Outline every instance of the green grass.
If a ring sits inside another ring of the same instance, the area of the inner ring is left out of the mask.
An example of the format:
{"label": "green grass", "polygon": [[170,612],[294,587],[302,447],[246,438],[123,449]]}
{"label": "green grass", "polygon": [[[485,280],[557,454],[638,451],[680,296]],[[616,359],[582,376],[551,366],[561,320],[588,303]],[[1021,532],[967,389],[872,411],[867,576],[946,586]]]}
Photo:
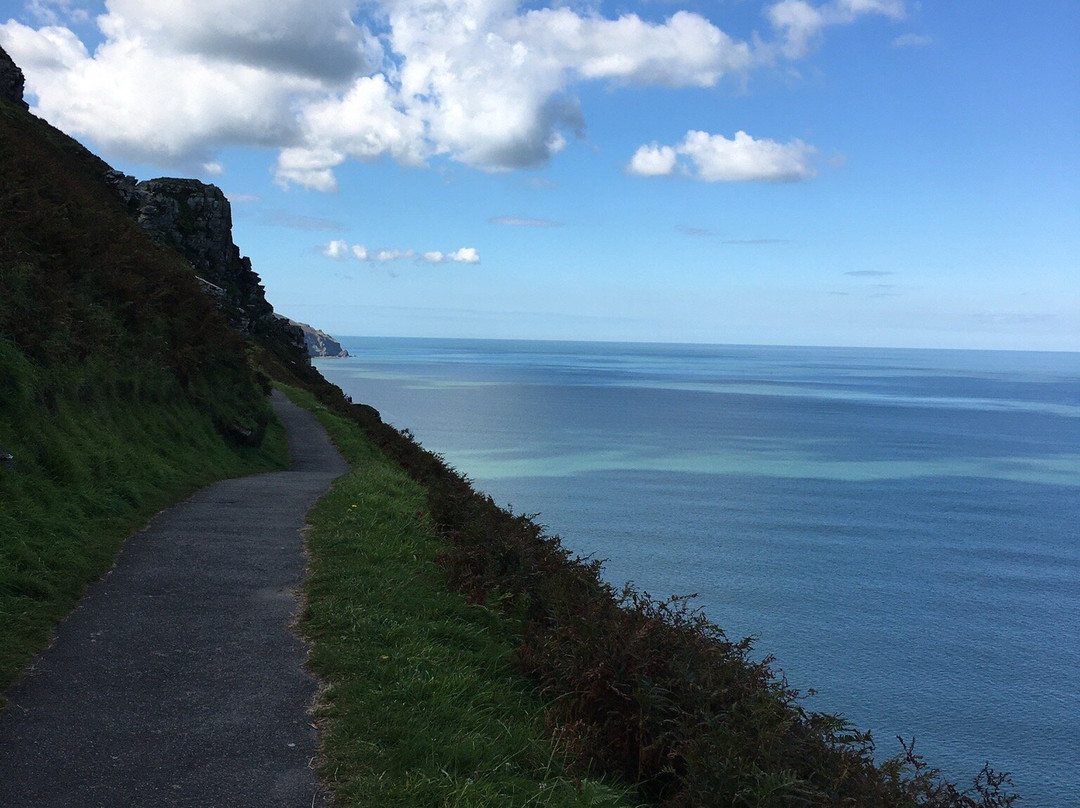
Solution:
{"label": "green grass", "polygon": [[271,423],[272,412],[249,361],[250,346],[204,292],[184,258],[150,239],[103,180],[109,167],[65,135],[13,105],[0,100],[0,450],[14,454],[15,465],[0,465],[0,691],[8,686],[49,638],[53,627],[75,605],[87,582],[107,571],[124,539],[157,511],[216,479],[284,466],[286,454],[283,429]]}
{"label": "green grass", "polygon": [[[227,477],[286,466],[287,456],[283,427],[275,419],[261,448],[235,446],[221,438],[211,416],[164,382],[159,395],[132,392],[135,383],[108,385],[97,375],[93,384],[79,385],[76,372],[52,369],[47,384],[41,380],[42,372],[31,367],[0,341],[0,365],[9,388],[22,386],[28,393],[24,402],[10,395],[0,401],[0,448],[15,455],[15,464],[0,466],[0,691],[16,679],[36,652],[47,644],[54,625],[75,606],[87,583],[103,574],[111,565],[125,538],[142,527],[155,512],[180,500],[202,485]],[[51,391],[48,405],[41,404],[42,387]]]}
{"label": "green grass", "polygon": [[510,667],[516,625],[484,606],[468,606],[462,596],[451,593],[436,557],[445,547],[428,518],[425,491],[362,435],[355,425],[329,413],[308,394],[287,390],[301,404],[316,411],[353,468],[309,514],[309,564],[302,629],[311,642],[309,666],[325,685],[316,708],[324,739],[320,774],[342,806],[609,806],[631,805],[627,792],[592,778],[574,778],[564,768],[558,741],[547,738],[542,705],[530,683]]}

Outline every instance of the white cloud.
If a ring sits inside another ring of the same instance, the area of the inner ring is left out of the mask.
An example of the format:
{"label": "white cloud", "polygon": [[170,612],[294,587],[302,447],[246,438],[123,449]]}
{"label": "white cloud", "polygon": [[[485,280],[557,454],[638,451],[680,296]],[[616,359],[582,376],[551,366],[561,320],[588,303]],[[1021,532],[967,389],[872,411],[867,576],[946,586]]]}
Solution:
{"label": "white cloud", "polygon": [[196,167],[210,161],[215,148],[229,144],[276,145],[296,130],[296,122],[287,105],[293,93],[313,85],[310,80],[272,74],[243,64],[217,63],[187,54],[154,52],[140,38],[107,40],[92,56],[69,29],[53,27],[35,30],[11,21],[0,26],[0,42],[25,72],[28,91],[38,99],[35,111],[63,130],[78,135],[87,135],[107,152],[133,160]]}
{"label": "white cloud", "polygon": [[807,180],[816,176],[814,161],[818,150],[796,138],[785,144],[767,139],[756,139],[739,130],[733,139],[700,131],[690,130],[683,141],[675,146],[659,146],[655,143],[638,148],[627,168],[630,173],[646,176],[660,176],[682,173],[707,182],[756,181],[787,182]]}
{"label": "white cloud", "polygon": [[194,55],[280,74],[298,75],[336,82],[348,82],[357,74],[378,66],[382,58],[381,48],[367,30],[353,22],[351,12],[356,3],[351,0],[155,0],[107,0],[108,13],[100,22],[101,30],[114,41],[140,41],[152,49]]}
{"label": "white cloud", "polygon": [[854,23],[858,17],[869,14],[882,15],[894,20],[902,19],[905,15],[904,0],[831,0],[819,6],[812,5],[806,0],[782,0],[764,9],[764,13],[771,24],[783,37],[781,49],[786,57],[796,59],[801,58],[807,54],[827,26]]}
{"label": "white cloud", "polygon": [[333,259],[340,259],[345,257],[349,251],[349,246],[345,240],[332,240],[322,249],[322,253],[326,256]]}
{"label": "white cloud", "polygon": [[399,260],[415,256],[415,251],[411,250],[385,249],[377,251],[372,255],[369,255],[369,260],[374,260],[378,262],[386,262]]}
{"label": "white cloud", "polygon": [[634,153],[627,170],[631,173],[643,176],[662,176],[674,174],[677,166],[677,156],[674,148],[667,146],[660,146],[655,142],[650,145],[643,145]]}
{"label": "white cloud", "polygon": [[294,184],[315,190],[326,192],[336,191],[338,186],[333,169],[345,161],[345,156],[340,152],[329,148],[309,147],[292,147],[282,149],[279,153],[274,172],[276,182],[283,187]]}
{"label": "white cloud", "polygon": [[303,145],[282,149],[275,167],[275,178],[280,185],[296,184],[317,190],[335,190],[337,185],[332,171],[349,157],[369,161],[388,154],[407,164],[418,165],[423,162],[425,150],[423,121],[405,114],[395,106],[394,93],[384,76],[373,77],[360,77],[344,95],[313,102],[302,111],[300,118]]}
{"label": "white cloud", "polygon": [[458,262],[461,263],[477,263],[481,260],[478,251],[474,248],[469,247],[467,248],[461,248],[455,251],[447,253],[439,251],[432,251],[423,253],[423,258],[430,263]]}
{"label": "white cloud", "polygon": [[[345,240],[332,240],[321,248],[322,254],[329,258],[339,260],[350,256],[360,261],[384,263],[418,257],[418,252],[413,249],[388,249],[370,250],[362,244],[350,244]],[[426,251],[419,253],[419,257],[430,263],[458,262],[463,263],[478,263],[480,259],[478,249],[471,247],[464,247],[451,252],[433,251]]]}
{"label": "white cloud", "polygon": [[463,247],[449,254],[449,259],[456,262],[467,263],[477,263],[481,260],[477,248],[467,247]]}
{"label": "white cloud", "polygon": [[511,21],[506,32],[565,68],[591,79],[615,79],[637,84],[654,84],[670,86],[711,86],[727,73],[745,71],[751,67],[753,60],[750,45],[734,40],[702,16],[684,11],[677,12],[661,24],[646,22],[634,14],[627,14],[613,20],[579,15],[567,8],[534,10]]}
{"label": "white cloud", "polygon": [[[422,165],[439,155],[485,170],[496,171],[541,165],[585,131],[585,116],[572,90],[581,82],[707,88],[729,75],[745,77],[754,67],[775,58],[775,46],[735,40],[703,15],[679,10],[661,22],[629,14],[611,18],[570,5],[525,10],[522,0],[231,0],[106,0],[106,12],[96,20],[104,41],[92,52],[59,20],[74,19],[69,0],[33,0],[25,18],[50,23],[36,28],[12,20],[0,26],[0,42],[25,71],[36,112],[66,131],[89,139],[108,156],[187,169],[219,162],[218,151],[229,145],[255,145],[278,150],[275,181],[328,192],[337,189],[335,170],[348,160],[393,159],[408,165]],[[901,0],[831,0],[815,7],[804,0],[782,0],[765,10],[786,54],[797,59],[824,28],[872,13],[897,19],[904,14]],[[657,153],[641,152],[635,171],[660,173],[671,168],[672,158],[659,147]]]}

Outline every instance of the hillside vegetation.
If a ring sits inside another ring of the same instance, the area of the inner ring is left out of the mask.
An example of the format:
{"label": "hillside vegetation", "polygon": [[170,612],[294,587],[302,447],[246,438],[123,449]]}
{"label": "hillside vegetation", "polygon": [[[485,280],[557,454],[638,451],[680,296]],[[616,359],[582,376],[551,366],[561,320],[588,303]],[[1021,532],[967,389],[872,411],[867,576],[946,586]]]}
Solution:
{"label": "hillside vegetation", "polygon": [[9,684],[47,639],[53,625],[73,606],[87,582],[107,570],[122,540],[157,510],[213,480],[257,470],[282,467],[287,458],[280,429],[274,428],[265,389],[249,365],[247,344],[228,324],[214,301],[202,291],[190,266],[176,253],[151,241],[102,179],[110,168],[69,138],[6,100],[0,100],[0,454],[13,454],[14,462],[0,463],[0,688]]}

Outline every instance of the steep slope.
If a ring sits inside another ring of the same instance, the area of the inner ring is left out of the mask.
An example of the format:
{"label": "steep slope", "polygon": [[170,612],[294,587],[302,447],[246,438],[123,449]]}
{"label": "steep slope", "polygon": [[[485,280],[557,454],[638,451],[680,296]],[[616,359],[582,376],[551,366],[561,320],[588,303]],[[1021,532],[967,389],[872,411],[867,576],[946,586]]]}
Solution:
{"label": "steep slope", "polygon": [[265,440],[273,418],[265,395],[268,386],[248,364],[249,343],[230,323],[220,302],[205,293],[188,260],[148,236],[109,183],[112,169],[73,140],[25,111],[17,69],[0,51],[0,292],[0,454],[11,453],[15,461],[0,465],[0,684],[10,681],[31,652],[47,638],[50,626],[74,604],[85,582],[108,566],[122,538],[155,510],[209,480],[282,463],[283,449],[278,431]]}

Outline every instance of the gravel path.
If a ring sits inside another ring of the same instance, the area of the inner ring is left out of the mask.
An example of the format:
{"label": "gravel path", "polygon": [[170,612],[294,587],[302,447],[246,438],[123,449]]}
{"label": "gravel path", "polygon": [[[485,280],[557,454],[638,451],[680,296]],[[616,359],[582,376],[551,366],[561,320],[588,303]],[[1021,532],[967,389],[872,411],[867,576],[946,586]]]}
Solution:
{"label": "gravel path", "polygon": [[59,626],[54,644],[37,661],[34,672],[7,693],[12,704],[0,715],[0,805],[4,808],[104,808],[174,806],[206,808],[298,808],[324,804],[310,765],[318,740],[307,713],[316,685],[301,669],[305,650],[288,628],[297,608],[294,593],[304,566],[300,533],[306,512],[347,466],[313,416],[274,393],[274,406],[287,426],[294,467],[288,472],[261,474],[218,483],[156,517],[148,528],[128,540],[113,571],[91,586],[79,607]]}

